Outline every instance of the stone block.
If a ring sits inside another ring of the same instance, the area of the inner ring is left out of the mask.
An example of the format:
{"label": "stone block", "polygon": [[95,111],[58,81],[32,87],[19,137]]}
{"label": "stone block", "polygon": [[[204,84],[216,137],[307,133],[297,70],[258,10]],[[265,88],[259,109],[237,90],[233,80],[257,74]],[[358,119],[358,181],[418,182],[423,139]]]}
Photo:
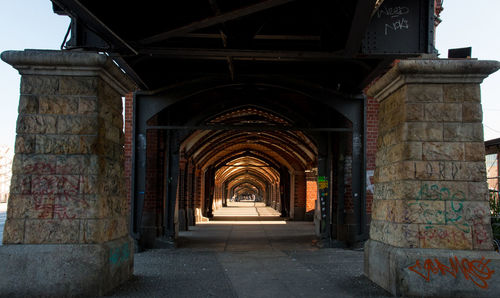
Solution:
{"label": "stone block", "polygon": [[384,221],[389,217],[390,211],[388,210],[390,210],[388,206],[393,200],[389,200],[375,199],[377,200],[373,200],[372,207],[372,220],[375,220]]}
{"label": "stone block", "polygon": [[455,142],[459,141],[464,142],[482,142],[484,139],[483,132],[483,128],[481,123],[444,123],[443,130],[443,141],[450,141]]}
{"label": "stone block", "polygon": [[100,200],[94,195],[59,195],[55,196],[54,211],[54,219],[78,219],[101,218],[105,217],[103,209],[101,207]]}
{"label": "stone block", "polygon": [[39,114],[61,114],[70,115],[78,113],[78,98],[73,96],[68,96],[52,95],[50,96],[42,95],[38,97],[39,105]]}
{"label": "stone block", "polygon": [[56,167],[55,169],[57,174],[82,174],[86,175],[91,174],[98,174],[98,157],[94,155],[77,155],[58,155],[56,159]]}
{"label": "stone block", "polygon": [[426,103],[425,106],[425,121],[442,121],[449,122],[458,121],[462,121],[462,105],[453,103]]}
{"label": "stone block", "polygon": [[434,180],[466,181],[484,181],[486,176],[484,163],[478,162],[445,161],[404,161],[401,173],[405,179]]}
{"label": "stone block", "polygon": [[464,148],[464,144],[460,142],[424,142],[422,146],[422,159],[430,161],[435,160],[443,161],[444,160],[448,160],[463,161],[465,156]]}
{"label": "stone block", "polygon": [[429,248],[452,249],[460,249],[465,250],[473,248],[472,241],[472,233],[464,230],[460,226],[454,225],[420,225],[419,230],[420,248]]}
{"label": "stone block", "polygon": [[387,147],[384,149],[377,151],[376,156],[376,165],[379,166],[388,165],[395,162],[399,161],[410,160],[422,160],[422,142],[406,142],[404,143],[400,143],[393,146]]}
{"label": "stone block", "polygon": [[422,185],[421,181],[409,180],[398,180],[396,181],[391,181],[383,183],[376,183],[374,186],[374,202],[377,200],[399,200],[414,199],[417,197]]}
{"label": "stone block", "polygon": [[64,244],[79,243],[79,236],[80,220],[76,219],[64,219],[62,220],[58,219],[26,219],[25,236],[24,243],[29,244]]}
{"label": "stone block", "polygon": [[479,201],[468,201],[464,202],[459,202],[460,206],[455,203],[453,207],[453,202],[447,202],[447,211],[450,210],[450,212],[456,212],[463,217],[463,222],[470,224],[472,226],[476,224],[482,224],[484,225],[491,224],[491,216],[489,202]]}
{"label": "stone block", "polygon": [[31,176],[29,175],[13,174],[11,179],[10,194],[30,194],[31,192]]}
{"label": "stone block", "polygon": [[401,178],[400,174],[403,172],[402,167],[402,163],[398,162],[396,163],[391,164],[384,166],[380,166],[376,168],[374,175],[374,182],[376,183],[380,183],[392,181],[396,180],[401,179]]}
{"label": "stone block", "polygon": [[476,182],[469,181],[468,183],[467,181],[468,195],[468,200],[480,201],[484,201],[488,202],[489,200],[489,193],[488,186],[486,181]]}
{"label": "stone block", "polygon": [[36,140],[36,145],[35,152],[41,154],[77,154],[81,153],[85,154],[87,152],[82,152],[80,146],[80,137],[73,135],[37,135]]}
{"label": "stone block", "polygon": [[462,180],[466,180],[475,182],[486,181],[486,170],[485,163],[483,162],[466,162],[465,165],[465,171],[461,172],[464,175],[460,176],[461,181]]}
{"label": "stone block", "polygon": [[468,195],[468,189],[467,182],[459,181],[422,181],[422,187],[416,195],[416,200],[434,200],[447,201],[451,200],[458,201],[464,201],[468,200],[467,193]]}
{"label": "stone block", "polygon": [[46,155],[36,154],[34,155],[24,155],[21,172],[25,174],[56,174],[56,167],[57,163],[56,155]]}
{"label": "stone block", "polygon": [[443,123],[431,122],[408,122],[404,124],[403,140],[408,141],[443,141]]}
{"label": "stone block", "polygon": [[109,84],[102,80],[99,80],[98,83],[97,88],[99,97],[103,99],[103,103],[105,103],[111,106],[121,110],[122,104],[122,95],[118,93],[115,89],[111,88]]}
{"label": "stone block", "polygon": [[80,192],[83,194],[98,194],[98,176],[96,175],[83,175],[81,176],[80,177]]}
{"label": "stone block", "polygon": [[404,125],[399,125],[401,126],[397,126],[390,130],[383,132],[385,131],[378,131],[377,144],[377,150],[395,145],[402,142],[404,134]]}
{"label": "stone block", "polygon": [[99,137],[96,135],[92,135],[88,136],[81,136],[77,137],[79,141],[79,150],[78,148],[79,153],[84,154],[95,154],[99,155],[103,153],[99,140]]}
{"label": "stone block", "polygon": [[492,251],[493,249],[493,243],[492,238],[493,240],[492,229],[491,224],[481,224],[477,223],[479,224],[475,224],[472,226],[473,236],[473,246],[474,250],[485,251]]}
{"label": "stone block", "polygon": [[395,217],[398,222],[412,224],[439,224],[445,222],[445,201],[419,200],[410,200],[408,201],[400,201],[400,204],[395,205],[393,212],[396,216]]}
{"label": "stone block", "polygon": [[15,154],[15,155],[12,161],[12,174],[23,174],[23,164],[24,154]]}
{"label": "stone block", "polygon": [[401,200],[374,200],[374,210],[372,214],[372,219],[388,222],[410,224],[421,224],[423,223],[430,224],[445,223],[445,201]]}
{"label": "stone block", "polygon": [[15,153],[24,153],[28,154],[33,153],[35,152],[36,144],[36,137],[35,135],[25,134],[18,134],[16,135],[15,146]]}
{"label": "stone block", "polygon": [[78,114],[84,114],[84,115],[88,114],[97,115],[98,109],[98,101],[96,97],[77,97],[79,98],[78,105]]}
{"label": "stone block", "polygon": [[121,130],[124,124],[123,121],[124,120],[120,110],[117,114],[116,112],[113,117],[111,122],[113,126]]}
{"label": "stone block", "polygon": [[117,144],[120,144],[120,141],[122,130],[118,128],[114,127],[110,127],[106,132],[106,139],[107,139]]}
{"label": "stone block", "polygon": [[59,94],[64,95],[94,96],[97,95],[97,89],[98,83],[100,79],[96,77],[79,77],[65,76],[60,78],[59,87]]}
{"label": "stone block", "polygon": [[32,175],[31,184],[31,193],[39,195],[53,195],[59,193],[59,176],[55,175]]}
{"label": "stone block", "polygon": [[370,227],[370,239],[376,240],[385,243],[389,243],[392,245],[399,247],[418,247],[418,225],[408,224],[395,223],[377,220],[372,220]]}
{"label": "stone block", "polygon": [[443,88],[441,84],[409,84],[402,88],[406,88],[406,100],[408,103],[427,102],[443,102]]}
{"label": "stone block", "polygon": [[467,122],[482,122],[483,117],[481,104],[480,103],[472,102],[465,102],[463,103],[462,104],[462,121]]}
{"label": "stone block", "polygon": [[26,75],[21,76],[21,86],[20,91],[21,95],[51,95],[59,93],[59,77],[55,76],[46,76]]}
{"label": "stone block", "polygon": [[425,121],[424,104],[419,103],[417,104],[411,103],[407,103],[404,105],[405,113],[405,120],[408,121]]}
{"label": "stone block", "polygon": [[445,84],[443,88],[444,92],[444,102],[480,102],[480,84]]}
{"label": "stone block", "polygon": [[400,94],[402,92],[395,92],[382,102],[381,102],[378,113],[378,123],[379,131],[383,132],[388,130],[399,124],[403,123],[405,119],[405,110],[400,108],[403,106],[404,98]]}
{"label": "stone block", "polygon": [[37,114],[39,110],[39,101],[37,96],[33,95],[21,95],[20,98],[18,110],[19,114]]}
{"label": "stone block", "polygon": [[128,226],[126,217],[117,217],[110,219],[89,219],[81,220],[80,233],[80,243],[101,243],[126,236],[128,233]]}
{"label": "stone block", "polygon": [[56,116],[50,115],[42,115],[38,114],[36,115],[20,115],[17,122],[16,133],[21,134],[55,134],[57,131],[57,121]]}
{"label": "stone block", "polygon": [[465,155],[465,160],[468,161],[475,161],[484,162],[485,160],[485,147],[483,142],[466,142],[464,143]]}
{"label": "stone block", "polygon": [[[100,103],[98,113],[98,117],[101,118],[102,121],[110,121],[113,117],[115,114],[119,114],[119,112],[116,108],[105,103]],[[104,101],[106,100],[101,98],[99,99],[102,99]]]}
{"label": "stone block", "polygon": [[[24,243],[24,241],[25,219],[7,219],[5,223],[3,236],[2,243],[5,244],[19,244]],[[3,259],[2,262],[3,264]]]}
{"label": "stone block", "polygon": [[9,206],[8,215],[9,218],[14,218],[18,219],[27,218],[39,218],[52,219],[54,211],[54,195],[49,195],[32,194],[28,195],[10,195],[13,203]]}
{"label": "stone block", "polygon": [[67,134],[78,135],[82,134],[85,135],[96,134],[98,131],[98,127],[97,117],[91,116],[59,116],[57,120],[57,134]]}

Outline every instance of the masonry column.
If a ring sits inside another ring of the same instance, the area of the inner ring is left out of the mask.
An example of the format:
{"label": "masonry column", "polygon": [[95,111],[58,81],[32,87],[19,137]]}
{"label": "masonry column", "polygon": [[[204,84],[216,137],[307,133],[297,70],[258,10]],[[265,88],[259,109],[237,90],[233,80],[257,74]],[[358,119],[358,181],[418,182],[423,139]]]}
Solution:
{"label": "masonry column", "polygon": [[133,271],[133,245],[129,236],[128,221],[128,204],[125,192],[123,145],[122,95],[135,89],[134,85],[107,56],[95,53],[60,51],[27,50],[23,51],[9,51],[2,53],[1,58],[19,71],[22,76],[13,173],[7,218],[3,240],[4,246],[0,246],[0,294],[10,296],[52,296],[101,295],[129,278]]}
{"label": "masonry column", "polygon": [[500,255],[492,250],[492,240],[488,194],[485,172],[482,116],[479,85],[483,79],[500,68],[500,63],[493,61],[461,60],[406,60],[399,63],[368,90],[368,95],[373,96],[380,102],[378,127],[379,131],[376,160],[374,204],[370,232],[370,238],[365,247],[365,273],[369,278],[395,295],[401,296],[478,297],[496,297],[500,291]]}

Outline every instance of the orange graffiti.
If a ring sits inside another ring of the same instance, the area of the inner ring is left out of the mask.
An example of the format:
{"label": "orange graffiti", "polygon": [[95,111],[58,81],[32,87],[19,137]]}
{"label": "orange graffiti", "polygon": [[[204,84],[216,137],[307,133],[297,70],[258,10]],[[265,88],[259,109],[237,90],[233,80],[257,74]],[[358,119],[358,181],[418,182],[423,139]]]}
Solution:
{"label": "orange graffiti", "polygon": [[461,272],[467,280],[471,280],[474,284],[483,289],[487,289],[488,285],[487,280],[489,280],[495,271],[490,269],[487,265],[491,260],[485,260],[484,256],[481,260],[474,260],[470,261],[466,258],[462,258],[461,263],[459,260],[456,256],[453,258],[449,257],[450,267],[443,264],[437,259],[429,259],[425,260],[422,267],[420,260],[416,260],[416,264],[408,268],[419,275],[427,281],[430,281],[431,273],[445,275],[448,273],[455,278]]}

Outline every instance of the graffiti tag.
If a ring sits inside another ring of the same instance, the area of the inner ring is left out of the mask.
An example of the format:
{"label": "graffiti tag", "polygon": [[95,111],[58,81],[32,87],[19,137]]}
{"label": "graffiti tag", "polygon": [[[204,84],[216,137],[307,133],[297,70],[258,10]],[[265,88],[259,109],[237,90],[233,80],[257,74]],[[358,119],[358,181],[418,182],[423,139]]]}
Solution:
{"label": "graffiti tag", "polygon": [[470,280],[477,286],[483,289],[487,289],[488,285],[487,281],[489,280],[495,271],[489,268],[488,264],[491,260],[486,260],[484,257],[479,260],[472,260],[470,261],[466,258],[462,258],[460,262],[457,256],[449,258],[449,267],[440,262],[437,258],[433,259],[426,259],[423,263],[417,259],[415,264],[407,268],[411,271],[416,273],[428,282],[431,280],[431,276],[440,274],[444,276],[448,274],[456,278],[462,273],[466,280]]}

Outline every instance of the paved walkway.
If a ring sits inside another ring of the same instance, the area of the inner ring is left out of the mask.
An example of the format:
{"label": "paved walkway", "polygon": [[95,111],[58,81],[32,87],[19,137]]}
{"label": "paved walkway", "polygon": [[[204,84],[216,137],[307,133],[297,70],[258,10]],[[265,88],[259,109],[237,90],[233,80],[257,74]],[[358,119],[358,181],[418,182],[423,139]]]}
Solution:
{"label": "paved walkway", "polygon": [[279,212],[270,207],[266,207],[265,203],[257,202],[228,202],[227,204],[228,206],[214,211],[212,221],[225,221],[229,220],[246,221],[263,220],[268,221],[277,220],[281,220]]}
{"label": "paved walkway", "polygon": [[252,220],[242,221],[226,220],[216,221],[200,224],[188,231],[180,233],[178,249],[157,249],[135,254],[134,278],[128,283],[111,293],[111,297],[391,297],[388,293],[376,286],[362,274],[363,262],[363,252],[339,249],[319,249],[315,244],[314,227],[311,222],[301,222],[283,221],[274,214],[275,220],[269,221],[261,220],[269,215],[259,216],[262,206],[244,206],[240,204],[242,209],[231,208],[218,210],[214,215],[227,217],[233,219],[238,217],[246,219],[252,216]]}
{"label": "paved walkway", "polygon": [[3,234],[6,217],[7,203],[0,203],[0,245],[2,245]]}

